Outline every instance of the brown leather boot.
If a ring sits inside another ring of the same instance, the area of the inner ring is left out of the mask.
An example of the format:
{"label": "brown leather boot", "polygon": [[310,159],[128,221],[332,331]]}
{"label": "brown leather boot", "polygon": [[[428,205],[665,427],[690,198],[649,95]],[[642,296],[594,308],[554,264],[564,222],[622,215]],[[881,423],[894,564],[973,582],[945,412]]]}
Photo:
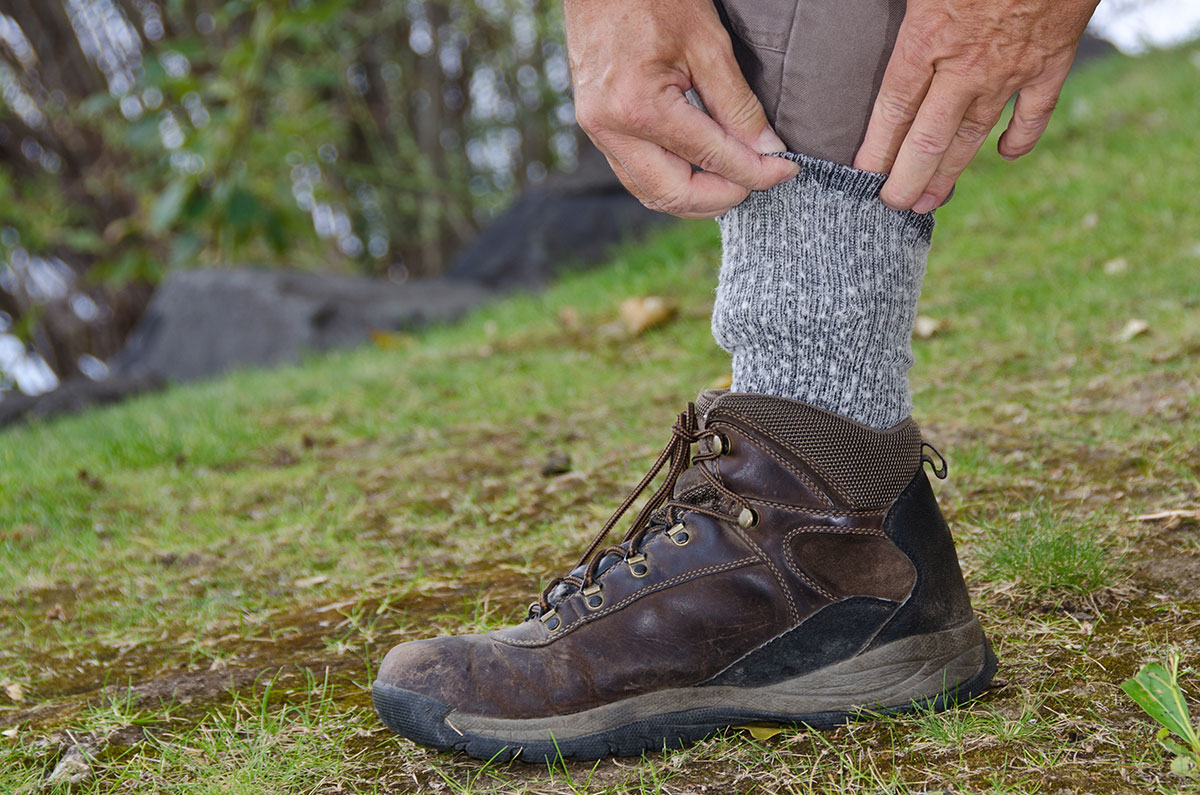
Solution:
{"label": "brown leather boot", "polygon": [[[551,582],[521,624],[484,635],[443,637],[400,644],[385,657],[372,690],[377,711],[389,728],[426,746],[463,750],[480,759],[590,759],[682,746],[731,725],[759,720],[829,727],[865,712],[896,713],[919,706],[939,709],[985,691],[996,669],[996,660],[972,610],[951,537],[924,472],[920,431],[911,419],[882,432],[813,407],[783,398],[720,391],[706,393],[677,418],[669,444],[651,470],[602,530],[571,575]],[[668,474],[619,545],[600,549],[606,534],[664,466]]]}

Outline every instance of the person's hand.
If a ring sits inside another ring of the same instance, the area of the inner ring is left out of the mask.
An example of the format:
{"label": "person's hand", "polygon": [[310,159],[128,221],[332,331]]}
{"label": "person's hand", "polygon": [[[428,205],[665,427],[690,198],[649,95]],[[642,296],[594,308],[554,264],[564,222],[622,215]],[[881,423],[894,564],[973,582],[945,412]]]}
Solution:
{"label": "person's hand", "polygon": [[[623,185],[647,207],[683,217],[713,217],[741,202],[751,190],[764,190],[798,174],[798,166],[794,162],[760,153],[785,151],[785,146],[771,128],[757,98],[747,84],[734,57],[730,37],[722,25],[711,0],[564,0],[564,15],[578,123],[605,156]],[[708,113],[691,105],[684,96],[690,88],[698,93]]]}
{"label": "person's hand", "polygon": [[1073,60],[1076,47],[1099,0],[910,0],[873,109],[866,136],[853,164],[858,168],[890,174],[879,196],[890,207],[926,213],[940,205],[948,196],[959,174],[966,168],[1000,118],[1008,99],[1017,93],[1012,119],[998,142],[999,155],[1011,160],[1030,152],[1045,130]]}

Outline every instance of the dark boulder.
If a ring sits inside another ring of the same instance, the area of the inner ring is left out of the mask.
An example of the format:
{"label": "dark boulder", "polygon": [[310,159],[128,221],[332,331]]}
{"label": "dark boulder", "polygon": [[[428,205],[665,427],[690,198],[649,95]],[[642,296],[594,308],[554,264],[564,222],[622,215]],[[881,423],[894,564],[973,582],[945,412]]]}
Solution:
{"label": "dark boulder", "polygon": [[234,369],[266,366],[297,361],[304,353],[354,346],[367,341],[372,331],[398,331],[456,319],[491,296],[491,291],[472,284],[437,279],[413,280],[400,284],[389,281],[291,271],[242,269],[236,270],[213,269],[175,272],[159,287],[137,327],[111,365],[117,375],[149,374],[170,381],[185,381]]}
{"label": "dark boulder", "polygon": [[566,269],[603,262],[614,243],[641,236],[646,230],[670,220],[669,216],[645,208],[623,188],[599,153],[587,146],[574,173],[550,177],[542,185],[527,189],[512,205],[489,224],[454,259],[446,274],[451,279],[470,281],[501,289],[542,287]]}
{"label": "dark boulder", "polygon": [[38,395],[27,395],[11,392],[0,398],[0,427],[11,425],[21,420],[44,419],[63,414],[79,412],[86,408],[114,403],[136,395],[161,389],[164,384],[162,379],[149,373],[131,376],[111,376],[101,381],[92,381],[81,377],[66,381],[50,392]]}

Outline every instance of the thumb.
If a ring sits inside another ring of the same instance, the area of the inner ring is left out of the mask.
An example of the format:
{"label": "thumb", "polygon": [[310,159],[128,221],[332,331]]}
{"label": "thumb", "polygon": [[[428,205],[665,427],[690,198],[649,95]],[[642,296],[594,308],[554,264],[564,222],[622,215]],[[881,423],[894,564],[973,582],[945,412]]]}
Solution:
{"label": "thumb", "polygon": [[[692,79],[694,90],[688,92],[688,98],[709,115],[731,135],[749,148],[761,154],[786,152],[788,148],[771,127],[761,103],[746,81],[730,49],[727,55],[707,59],[701,68],[693,70]],[[780,181],[794,177],[799,171],[799,166],[791,161],[780,158],[764,158],[764,165]]]}

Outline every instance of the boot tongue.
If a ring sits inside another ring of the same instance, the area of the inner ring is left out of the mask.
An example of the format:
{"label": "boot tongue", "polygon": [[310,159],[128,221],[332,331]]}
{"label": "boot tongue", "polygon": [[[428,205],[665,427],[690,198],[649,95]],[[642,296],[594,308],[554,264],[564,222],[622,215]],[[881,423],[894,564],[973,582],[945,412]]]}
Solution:
{"label": "boot tongue", "polygon": [[[706,415],[719,398],[728,393],[729,389],[708,389],[700,392],[694,403],[697,417],[698,426],[701,430],[705,427]],[[706,482],[698,470],[701,465],[693,464],[679,476],[671,497],[676,498],[701,485],[706,485]],[[712,500],[701,500],[700,502],[707,503]]]}
{"label": "boot tongue", "polygon": [[694,403],[698,420],[698,425],[702,430],[705,426],[706,416],[711,407],[715,404],[718,399],[730,391],[727,389],[711,389],[700,392]]}

